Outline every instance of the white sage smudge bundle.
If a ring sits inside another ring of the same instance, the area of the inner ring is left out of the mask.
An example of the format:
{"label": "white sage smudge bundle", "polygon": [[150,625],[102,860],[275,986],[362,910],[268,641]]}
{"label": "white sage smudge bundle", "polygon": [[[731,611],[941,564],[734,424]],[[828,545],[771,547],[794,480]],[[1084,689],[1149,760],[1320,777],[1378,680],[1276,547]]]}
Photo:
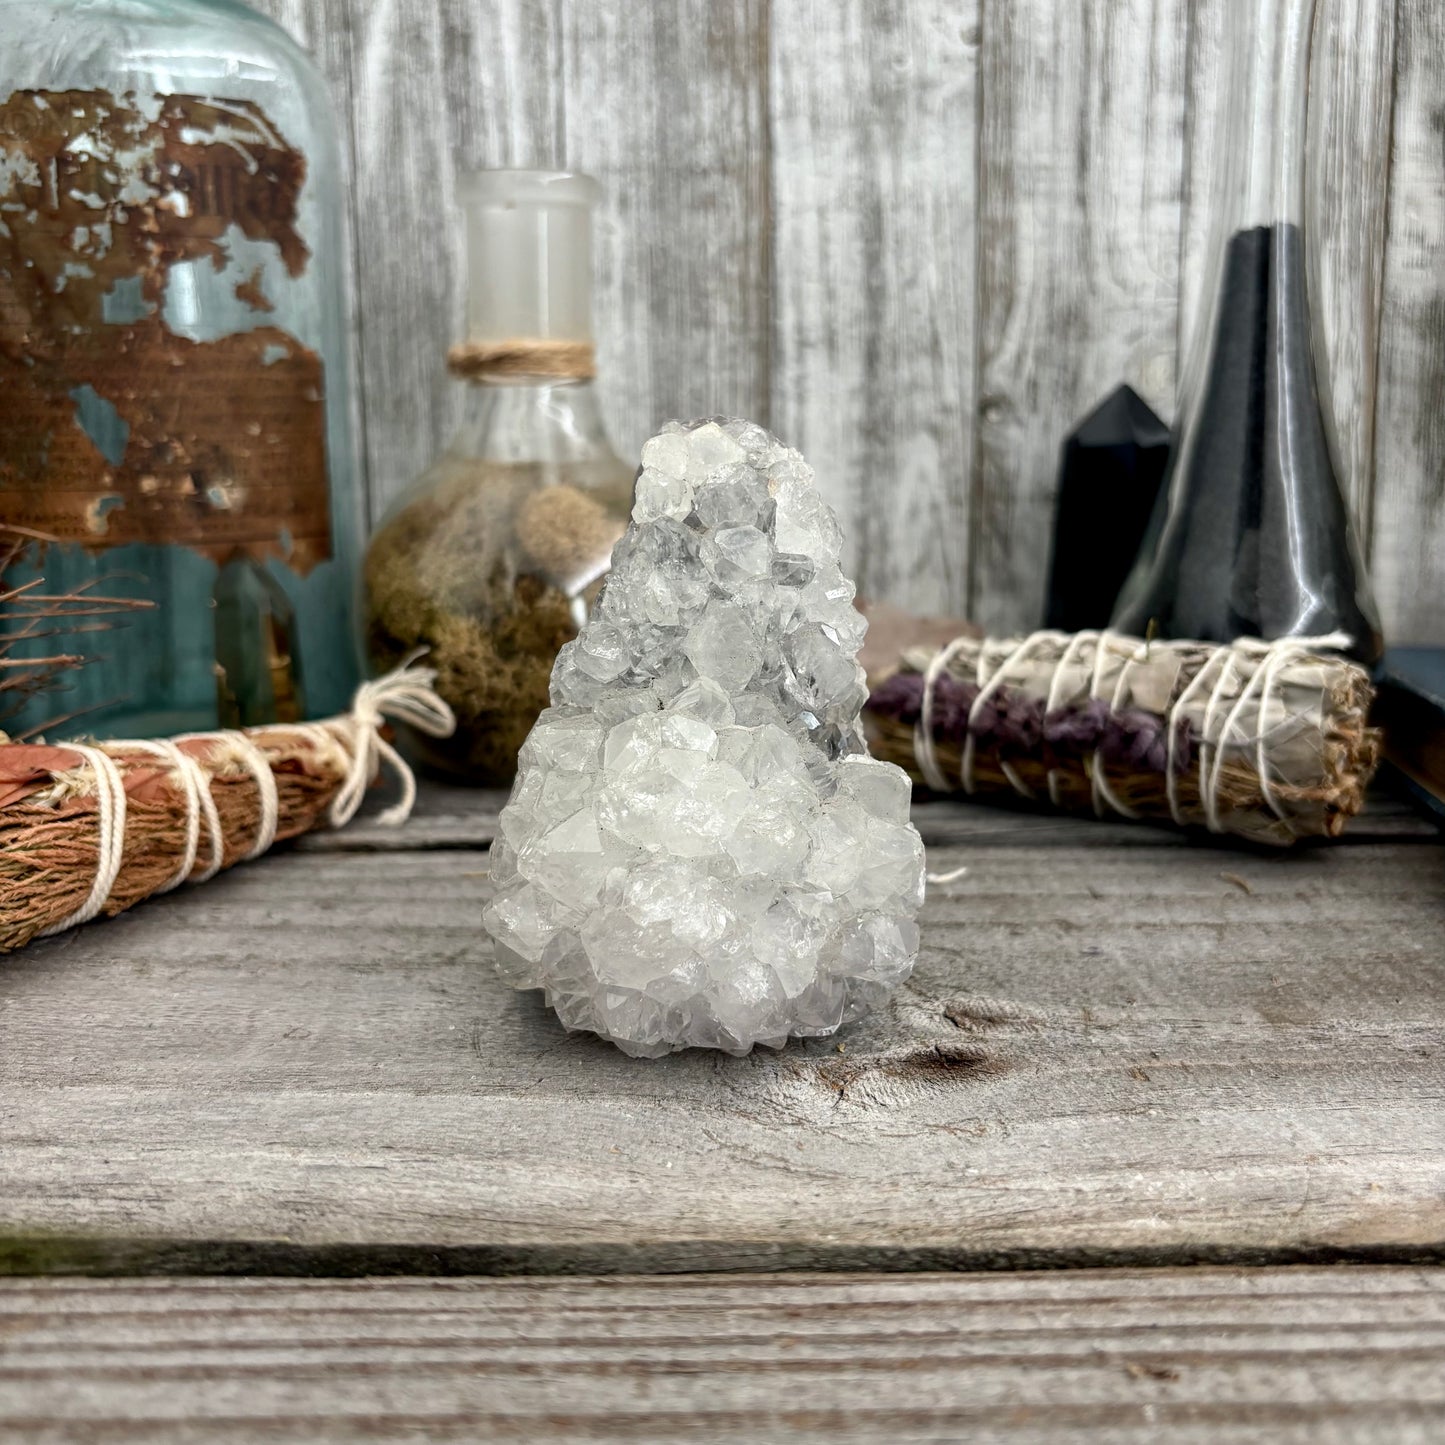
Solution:
{"label": "white sage smudge bundle", "polygon": [[1366,725],[1372,692],[1365,669],[1329,651],[1348,644],[1343,636],[1267,641],[1245,638],[1226,645],[1181,641],[1146,641],[1108,632],[1042,632],[1007,640],[960,637],[939,650],[917,649],[904,653],[898,669],[875,685],[865,714],[873,753],[905,766],[916,781],[935,790],[986,797],[1004,794],[1065,810],[1198,827],[1280,847],[1306,837],[1338,835],[1360,806],[1378,756],[1378,734]]}
{"label": "white sage smudge bundle", "polygon": [[186,882],[202,882],[238,862],[258,857],[275,843],[320,827],[338,827],[351,820],[384,761],[400,779],[402,797],[378,819],[394,825],[408,817],[416,795],[411,770],[380,732],[386,719],[402,721],[430,736],[445,736],[455,724],[450,711],[434,692],[432,670],[405,666],[359,689],[350,712],[324,721],[197,734],[168,739],[49,745],[0,741],[0,954],[101,916],[111,916]]}

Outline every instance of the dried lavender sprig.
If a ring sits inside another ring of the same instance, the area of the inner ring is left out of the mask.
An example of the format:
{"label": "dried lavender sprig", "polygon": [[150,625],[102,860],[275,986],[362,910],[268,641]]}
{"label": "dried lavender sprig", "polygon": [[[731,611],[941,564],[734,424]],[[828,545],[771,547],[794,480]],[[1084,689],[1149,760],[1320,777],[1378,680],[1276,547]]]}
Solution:
{"label": "dried lavender sprig", "polygon": [[[1059,757],[1077,758],[1098,752],[1110,764],[1163,775],[1168,766],[1168,719],[1137,707],[1112,711],[1101,698],[1046,711],[1044,700],[1003,687],[993,689],[974,713],[980,686],[944,673],[933,684],[932,731],[935,741],[950,741],[961,746],[967,737],[1008,757],[1032,754],[1044,746]],[[884,680],[870,695],[869,710],[913,727],[921,720],[925,683],[919,673],[899,672]],[[1174,759],[1176,773],[1187,770],[1194,758],[1194,738],[1187,719],[1179,719]]]}

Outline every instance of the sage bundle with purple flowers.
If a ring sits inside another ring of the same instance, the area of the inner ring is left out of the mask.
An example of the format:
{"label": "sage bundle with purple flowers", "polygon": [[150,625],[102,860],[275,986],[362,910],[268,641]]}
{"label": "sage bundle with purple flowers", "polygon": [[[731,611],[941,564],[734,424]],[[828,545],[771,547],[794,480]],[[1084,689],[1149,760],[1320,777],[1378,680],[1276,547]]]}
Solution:
{"label": "sage bundle with purple flowers", "polygon": [[1004,794],[1064,810],[1203,828],[1281,847],[1308,836],[1336,836],[1360,807],[1378,756],[1378,735],[1366,725],[1372,692],[1366,670],[1333,652],[1346,638],[1239,639],[1226,645],[1181,641],[1146,641],[1106,632],[1041,632],[1007,640],[960,637],[941,649],[911,649],[893,672],[875,683],[865,715],[873,754],[897,762],[933,791],[997,797]]}

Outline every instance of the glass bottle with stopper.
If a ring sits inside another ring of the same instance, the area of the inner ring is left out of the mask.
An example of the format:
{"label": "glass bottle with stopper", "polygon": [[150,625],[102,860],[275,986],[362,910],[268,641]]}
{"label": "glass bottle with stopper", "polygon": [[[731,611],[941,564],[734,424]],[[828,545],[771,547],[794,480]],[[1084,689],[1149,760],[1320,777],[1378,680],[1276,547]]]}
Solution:
{"label": "glass bottle with stopper", "polygon": [[1210,275],[1215,277],[1181,377],[1181,403],[1164,493],[1140,557],[1115,611],[1114,625],[1124,632],[1226,642],[1244,634],[1268,638],[1346,634],[1350,653],[1367,663],[1378,658],[1381,644],[1374,606],[1336,470],[1312,348],[1305,217],[1306,131],[1309,59],[1316,0],[1231,0],[1226,33],[1226,105]]}
{"label": "glass bottle with stopper", "polygon": [[464,421],[447,450],[393,504],[371,539],[364,566],[366,647],[376,670],[388,669],[421,646],[438,674],[437,689],[457,714],[457,732],[449,739],[409,738],[421,763],[459,780],[495,785],[511,781],[519,748],[548,699],[548,683],[557,651],[583,624],[630,511],[633,472],[611,450],[597,402],[591,316],[591,218],[600,187],[583,174],[530,171],[482,171],[462,181],[469,265],[468,338],[449,352],[449,368],[466,386]]}

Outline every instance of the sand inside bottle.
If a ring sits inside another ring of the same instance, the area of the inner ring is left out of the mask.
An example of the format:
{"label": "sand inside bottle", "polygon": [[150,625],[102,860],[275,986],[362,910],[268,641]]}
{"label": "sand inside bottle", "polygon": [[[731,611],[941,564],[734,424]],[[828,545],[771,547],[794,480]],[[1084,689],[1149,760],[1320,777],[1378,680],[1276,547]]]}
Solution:
{"label": "sand inside bottle", "polygon": [[369,546],[365,566],[367,647],[375,670],[389,669],[418,647],[428,648],[427,664],[438,669],[437,688],[457,715],[457,731],[447,740],[408,736],[409,748],[425,766],[463,781],[500,786],[514,777],[518,750],[548,699],[548,684],[557,651],[574,636],[604,573],[630,504],[627,480],[615,477],[599,488],[560,481],[557,465],[489,462],[453,455],[442,458],[416,485],[413,496],[382,524]]}

